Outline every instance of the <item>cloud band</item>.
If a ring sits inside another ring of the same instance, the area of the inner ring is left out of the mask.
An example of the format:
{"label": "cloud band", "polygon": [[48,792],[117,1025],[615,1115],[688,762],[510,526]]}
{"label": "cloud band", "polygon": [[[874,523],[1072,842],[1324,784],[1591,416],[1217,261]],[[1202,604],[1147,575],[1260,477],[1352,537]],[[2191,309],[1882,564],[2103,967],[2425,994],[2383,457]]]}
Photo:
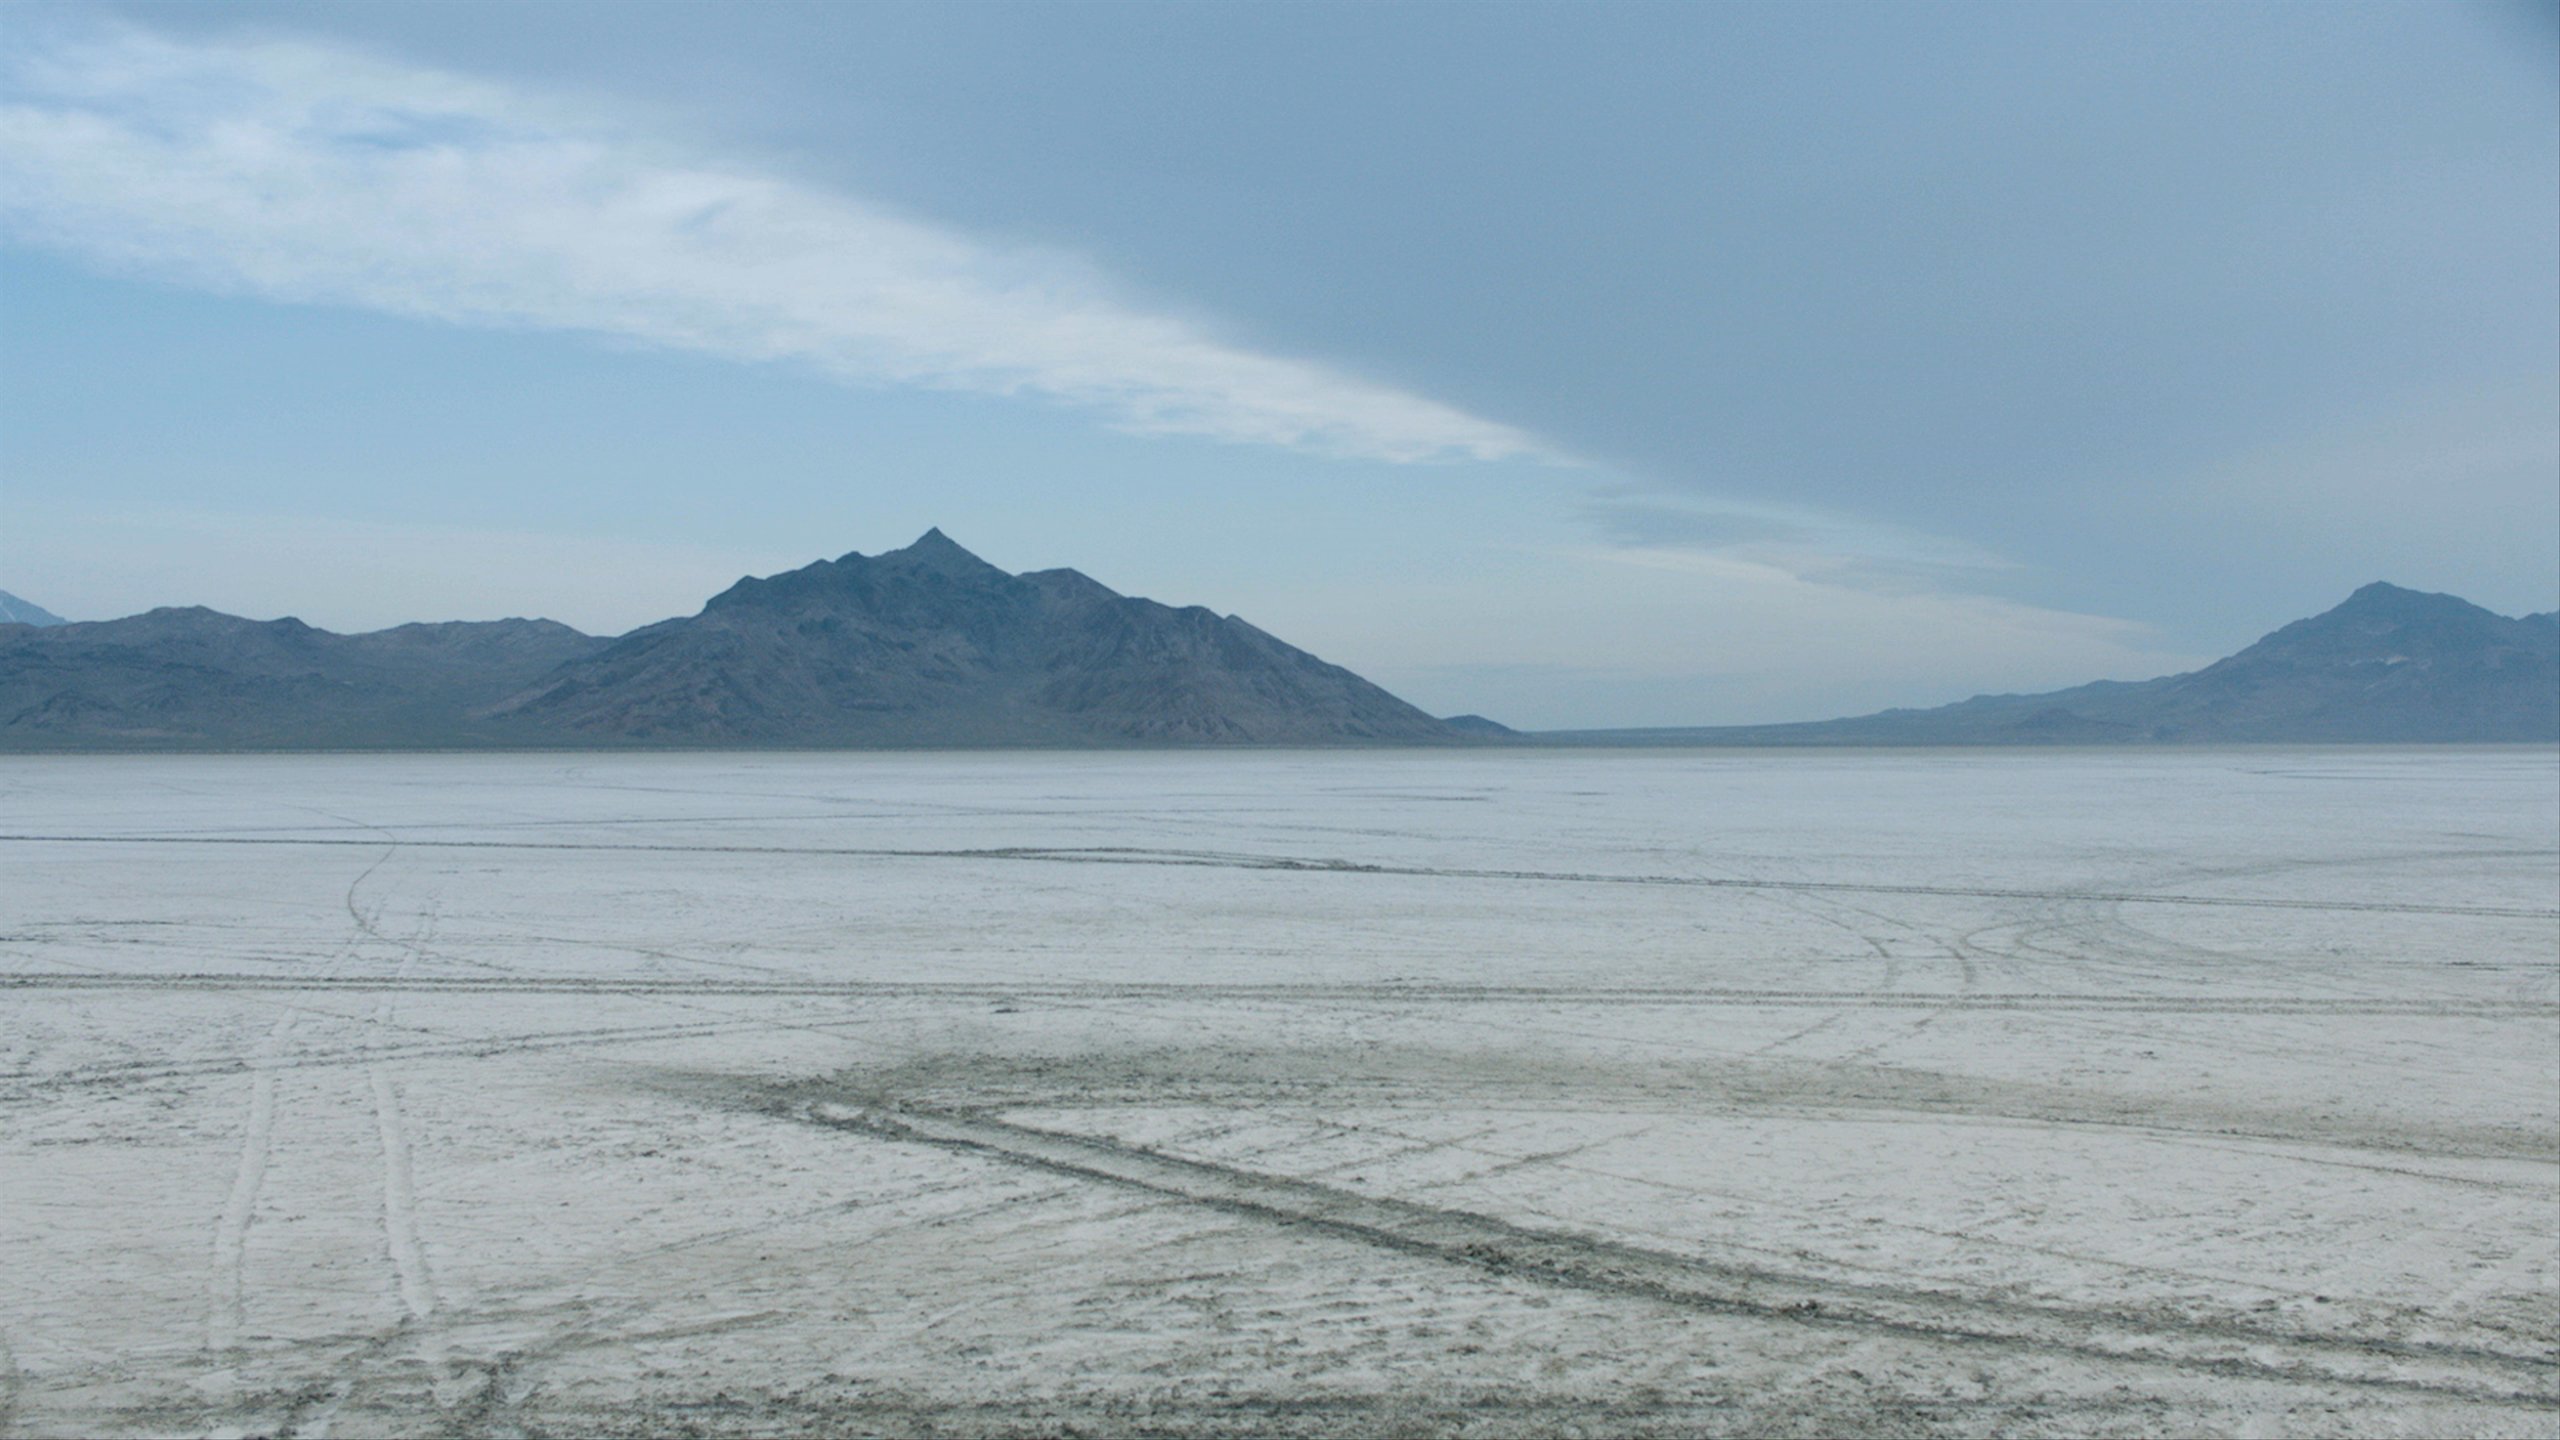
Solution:
{"label": "cloud band", "polygon": [[742,360],[807,362],[844,381],[1034,396],[1090,409],[1124,430],[1276,445],[1382,461],[1544,456],[1531,436],[1418,395],[1218,339],[1195,322],[1133,306],[1071,257],[988,242],[807,183],[678,150],[606,117],[493,85],[300,42],[187,42],[120,28],[53,43],[17,44],[4,61],[9,102],[0,108],[0,224],[10,238],[128,272],[278,300],[350,305],[445,322],[583,331]]}

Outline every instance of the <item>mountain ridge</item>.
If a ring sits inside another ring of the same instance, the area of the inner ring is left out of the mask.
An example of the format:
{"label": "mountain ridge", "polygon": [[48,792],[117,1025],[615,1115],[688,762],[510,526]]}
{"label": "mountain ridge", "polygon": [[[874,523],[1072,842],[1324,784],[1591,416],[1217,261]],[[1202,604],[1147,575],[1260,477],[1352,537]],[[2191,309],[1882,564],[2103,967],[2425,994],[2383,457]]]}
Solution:
{"label": "mountain ridge", "polygon": [[442,622],[343,636],[289,618],[257,622],[196,607],[170,607],[115,621],[0,631],[0,748],[870,747],[1482,743],[1483,731],[1442,721],[1234,616],[1122,595],[1072,569],[1009,575],[932,528],[910,546],[871,557],[856,552],[765,577],[742,577],[696,611],[613,637],[588,636],[551,621]]}
{"label": "mountain ridge", "polygon": [[349,635],[320,630],[292,617],[258,622],[200,607],[162,607],[133,617],[0,633],[0,745],[16,749],[149,748],[375,748],[433,744],[442,737],[446,710],[453,704],[485,703],[600,641],[548,620],[426,623]]}
{"label": "mountain ridge", "polygon": [[732,583],[690,614],[601,638],[546,620],[418,623],[344,636],[287,617],[259,622],[198,607],[166,607],[117,620],[44,626],[0,623],[0,750],[1042,746],[1463,744],[1651,746],[2560,742],[2560,611],[2503,617],[2458,598],[2372,582],[2326,612],[2281,626],[2235,654],[2182,674],[1782,725],[1517,732],[1474,714],[1438,719],[1232,615],[1123,595],[1070,568],[1008,574],[933,528],[901,550],[842,556]]}
{"label": "mountain ridge", "polygon": [[1008,574],[961,547],[935,528],[902,550],[824,560],[774,576],[745,578],[712,598],[697,615],[638,630],[484,712],[481,717],[645,743],[973,744],[1276,743],[1444,742],[1463,735],[1348,671],[1293,648],[1236,617],[1119,594],[1071,569]]}
{"label": "mountain ridge", "polygon": [[1595,745],[1948,745],[2174,743],[2526,743],[2560,741],[2560,612],[2504,617],[2456,597],[2373,581],[2328,611],[2281,626],[2238,652],[2192,671],[2141,681],[2100,681],[2045,693],[1981,695],[1939,707],[1890,709],[1856,717],[1772,725],[1543,732],[1534,737],[1547,743]]}

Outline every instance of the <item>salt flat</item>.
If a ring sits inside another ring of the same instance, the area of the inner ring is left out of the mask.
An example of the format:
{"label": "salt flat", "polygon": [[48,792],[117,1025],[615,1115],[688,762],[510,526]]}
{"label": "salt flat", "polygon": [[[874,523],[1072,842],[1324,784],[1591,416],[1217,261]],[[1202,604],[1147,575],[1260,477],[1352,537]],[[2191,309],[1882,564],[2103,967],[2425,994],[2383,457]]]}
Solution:
{"label": "salt flat", "polygon": [[1665,752],[20,758],[0,761],[0,1433],[36,1435],[704,1432],[2560,1434],[2560,755],[2483,749],[1841,753]]}

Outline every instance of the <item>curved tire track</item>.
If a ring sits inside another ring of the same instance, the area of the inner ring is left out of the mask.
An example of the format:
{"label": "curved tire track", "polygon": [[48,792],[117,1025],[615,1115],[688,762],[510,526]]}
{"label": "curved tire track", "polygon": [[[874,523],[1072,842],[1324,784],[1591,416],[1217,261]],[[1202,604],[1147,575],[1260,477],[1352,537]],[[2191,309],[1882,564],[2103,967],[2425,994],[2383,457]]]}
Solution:
{"label": "curved tire track", "polygon": [[1175,1157],[1136,1146],[1019,1125],[975,1114],[851,1097],[778,1102],[780,1112],[819,1125],[1148,1192],[1186,1202],[1532,1282],[1760,1319],[1855,1328],[1938,1344],[2021,1348],[2240,1379],[2374,1388],[2501,1404],[2549,1404],[2560,1399],[2560,1358],[2473,1346],[2384,1341],[2182,1317],[2009,1301],[1919,1289],[1812,1280],[1767,1269],[1673,1254],[1400,1200],[1373,1197],[1301,1180]]}

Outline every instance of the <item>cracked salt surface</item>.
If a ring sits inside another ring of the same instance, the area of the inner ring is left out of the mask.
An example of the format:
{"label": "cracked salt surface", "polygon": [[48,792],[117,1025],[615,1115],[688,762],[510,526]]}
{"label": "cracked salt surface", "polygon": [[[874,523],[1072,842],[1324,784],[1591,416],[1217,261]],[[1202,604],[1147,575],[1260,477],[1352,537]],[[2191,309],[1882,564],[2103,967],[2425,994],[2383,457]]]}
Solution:
{"label": "cracked salt surface", "polygon": [[2560,758],[2545,750],[2172,752],[66,757],[0,763],[0,1434],[802,1433],[2560,1434]]}

